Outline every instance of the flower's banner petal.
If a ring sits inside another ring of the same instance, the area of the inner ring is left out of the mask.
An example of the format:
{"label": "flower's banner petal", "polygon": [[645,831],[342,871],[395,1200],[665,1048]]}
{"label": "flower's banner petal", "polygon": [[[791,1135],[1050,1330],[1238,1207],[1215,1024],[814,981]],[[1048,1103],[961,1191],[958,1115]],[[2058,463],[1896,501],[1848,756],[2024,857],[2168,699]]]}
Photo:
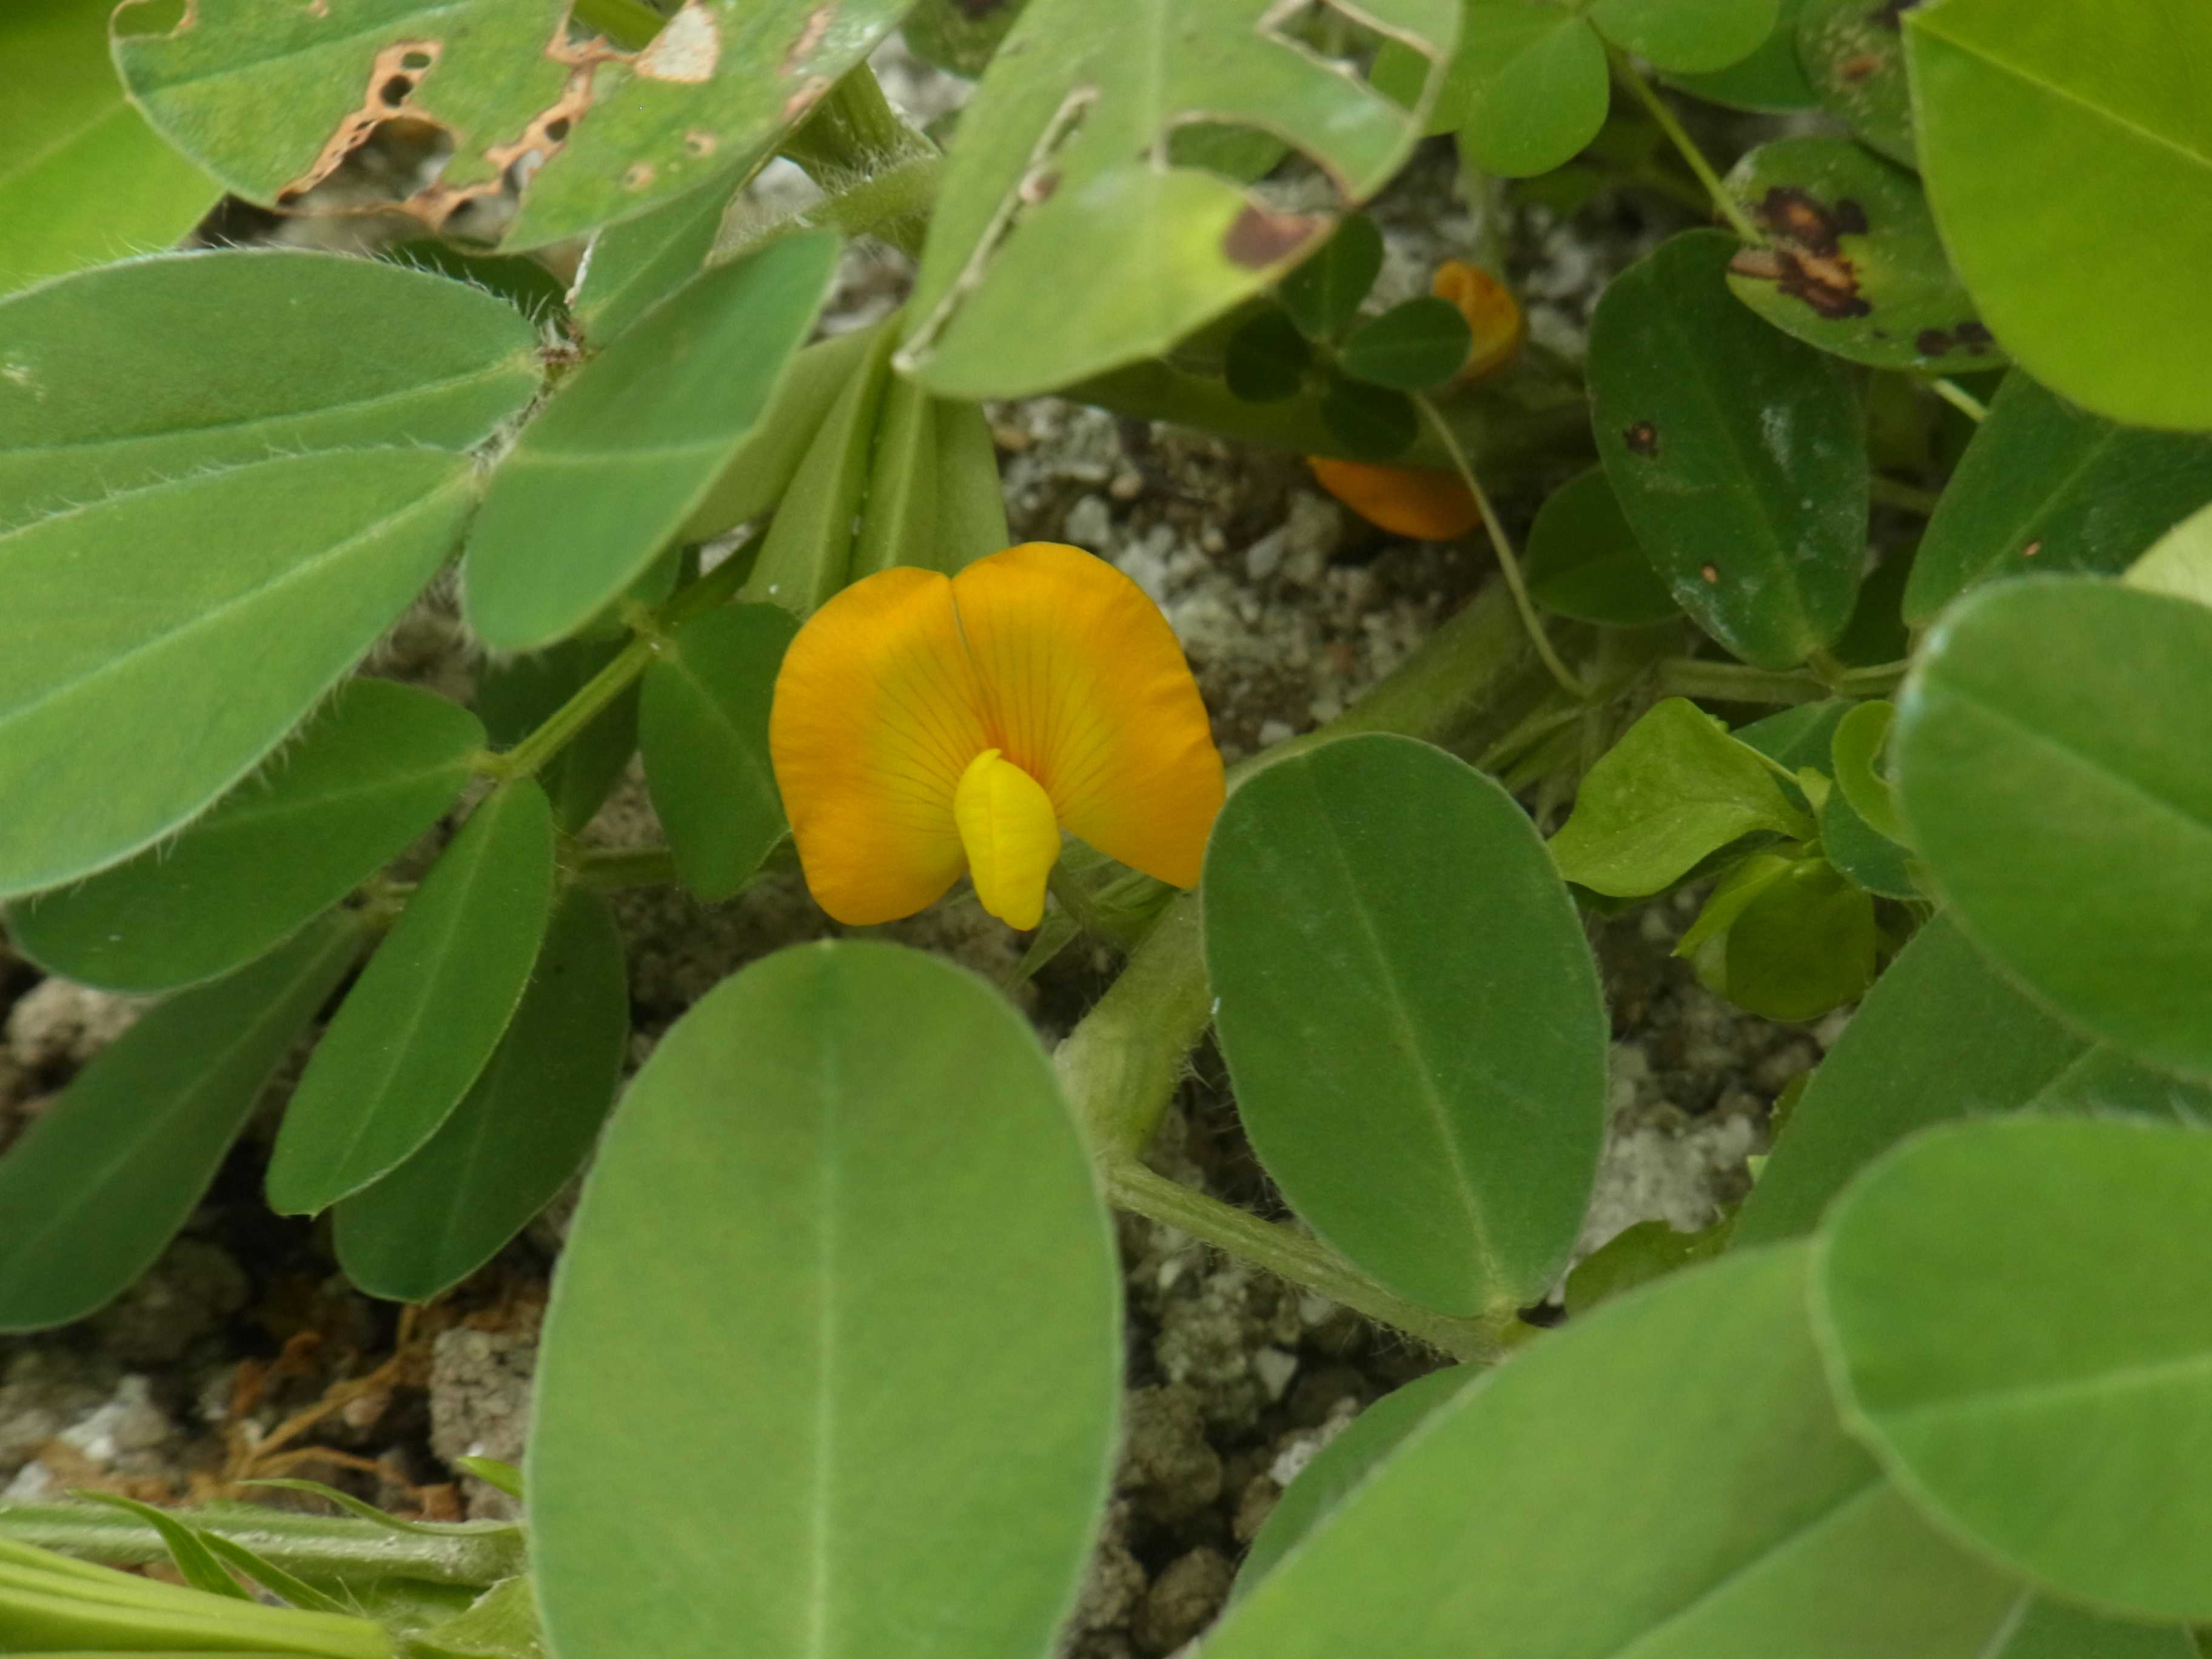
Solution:
{"label": "flower's banner petal", "polygon": [[1854,369],[1765,324],[1732,297],[1724,277],[1741,245],[1723,231],[1695,231],[1674,238],[1608,286],[1592,319],[1589,375],[1598,450],[1625,516],[1682,608],[1726,648],[1763,668],[1790,669],[1838,637],[1850,617],[1864,562],[1870,488],[1864,416]]}
{"label": "flower's banner petal", "polygon": [[[541,652],[490,661],[477,674],[477,706],[492,744],[509,748],[524,740],[619,655],[628,641],[624,638],[572,638]],[[635,685],[608,704],[535,775],[553,805],[556,828],[574,835],[592,819],[621,780],[639,743],[639,694]]]}
{"label": "flower's banner petal", "polygon": [[484,738],[483,727],[465,710],[423,690],[365,678],[348,683],[264,772],[241,785],[171,842],[83,881],[10,907],[5,921],[14,946],[51,972],[113,991],[153,992],[216,978],[269,951],[400,854],[458,799]]}
{"label": "flower's banner petal", "polygon": [[550,802],[534,781],[524,778],[505,785],[480,805],[427,876],[339,1010],[289,1104],[272,1151],[267,1180],[268,1201],[280,1213],[316,1212],[363,1188],[414,1154],[452,1114],[490,1058],[524,994],[546,928],[552,896],[554,834]]}
{"label": "flower's banner petal", "polygon": [[1206,1659],[1337,1659],[1355,1652],[1410,1659],[1634,1654],[1637,1658],[1984,1659],[2020,1609],[2021,1587],[1936,1534],[1838,1425],[1805,1311],[1806,1251],[1786,1247],[1723,1258],[1607,1303],[1438,1405],[1409,1442],[1352,1491],[1206,1638]]}
{"label": "flower's banner petal", "polygon": [[1564,1267],[1588,1205],[1603,1131],[1607,1023],[1598,976],[1573,903],[1527,815],[1500,787],[1443,751],[1402,737],[1369,734],[1332,742],[1263,769],[1231,799],[1205,863],[1206,948],[1222,1048],[1255,1152],[1300,1218],[1358,1267],[1407,1299],[1455,1315],[1498,1315],[1540,1298]]}
{"label": "flower's banner petal", "polygon": [[569,294],[572,314],[586,345],[604,348],[659,303],[698,276],[715,244],[732,196],[730,179],[714,179],[646,213],[601,229],[592,237]]}
{"label": "flower's banner petal", "polygon": [[660,305],[567,381],[501,461],[471,532],[463,584],[469,621],[498,650],[535,650],[582,629],[667,550],[766,411],[786,367],[809,331],[826,295],[839,244],[835,235],[814,233],[786,239],[744,260],[710,270]]}
{"label": "flower's banner petal", "polygon": [[1986,320],[2018,362],[2053,389],[2114,420],[2172,428],[2212,428],[2212,308],[2205,303],[2205,271],[2212,267],[2212,101],[2206,99],[2202,67],[2212,54],[2212,10],[2191,0],[2084,6],[2073,0],[1947,0],[1903,13],[1923,171],[1945,245]]}
{"label": "flower's banner petal", "polygon": [[1751,1245],[1810,1233],[1829,1202],[1856,1172],[1914,1131],[1941,1121],[2014,1112],[2143,1115],[2185,1123],[2212,1124],[2212,1089],[2154,1072],[2071,1030],[2025,997],[1972,947],[1952,918],[1943,915],[1923,927],[1886,970],[1798,1100],[1736,1221],[1734,1242]]}
{"label": "flower's banner petal", "polygon": [[1868,3],[1868,0],[1803,0],[1798,15],[1796,46],[1802,68],[1820,103],[1843,120],[1858,139],[1895,162],[1909,167],[1917,166],[1915,134],[1903,34],[1903,15],[1909,6]]}
{"label": "flower's banner petal", "polygon": [[2212,611],[2195,602],[2087,577],[2025,579],[1991,585],[1967,597],[1931,633],[1900,696],[1893,754],[1905,827],[1968,936],[2034,997],[2087,1032],[2156,1067],[2212,1081]]}
{"label": "flower's banner petal", "polygon": [[1814,1248],[1811,1313],[1847,1425],[1944,1530],[2061,1598],[2131,1618],[2178,1622],[2212,1620],[2212,1442],[2200,1430],[2212,1409],[2212,1344],[2203,1311],[2212,1302],[2212,1256],[2188,1220],[2212,1213],[2212,1133],[2142,1120],[2014,1116],[1937,1127],[1901,1146],[1856,1179],[1831,1209]]}
{"label": "flower's banner petal", "polygon": [[526,1469],[535,1565],[550,1640],[562,1653],[744,1654],[766,1659],[963,1659],[1048,1653],[1080,1586],[1109,1492],[1121,1384],[1120,1268],[1088,1158],[1029,1022],[989,985],[942,960],[877,943],[840,942],[788,949],[723,982],[664,1036],[611,1119],[559,1265],[546,1324]]}
{"label": "flower's banner petal", "polygon": [[848,924],[865,925],[896,919],[927,907],[957,881],[966,864],[952,809],[958,781],[975,756],[994,745],[983,692],[954,609],[951,581],[939,573],[900,567],[846,589],[816,613],[791,645],[777,678],[770,720],[772,763],[810,890],[829,914]]}
{"label": "flower's banner petal", "polygon": [[27,1330],[64,1323],[95,1311],[149,1267],[202,1199],[218,1166],[289,1050],[358,957],[364,938],[355,918],[331,915],[309,927],[283,948],[236,974],[166,1000],[100,1052],[0,1159],[0,1330]]}
{"label": "flower's banner petal", "polygon": [[683,883],[708,902],[732,897],[745,885],[788,828],[769,753],[770,713],[778,672],[798,628],[787,611],[775,605],[737,605],[705,612],[678,628],[645,672],[640,717],[640,746],[648,788]]}
{"label": "flower's banner petal", "polygon": [[1666,71],[1687,73],[1720,71],[1751,56],[1774,30],[1781,0],[1593,0],[1585,15],[1613,44]]}
{"label": "flower's banner petal", "polygon": [[1264,131],[1297,147],[1327,173],[1344,204],[1363,201],[1391,176],[1415,143],[1459,26],[1460,0],[1362,0],[1354,15],[1368,27],[1410,47],[1425,64],[1412,106],[1401,105],[1287,33],[1297,9],[1273,0],[1139,0],[1104,7],[1091,0],[1033,0],[992,63],[967,111],[929,230],[900,366],[939,395],[974,398],[1036,392],[1161,351],[1275,280],[1329,234],[1334,215],[1277,211],[1219,173],[1171,164],[1167,143],[1176,129],[1195,120]]}
{"label": "flower's banner petal", "polygon": [[1784,0],[1765,40],[1746,58],[1721,70],[1669,76],[1671,82],[1702,99],[1753,112],[1778,112],[1811,108],[1820,101],[1799,57],[1797,34],[1800,15],[1806,0]]}
{"label": "flower's banner petal", "polygon": [[1133,581],[1103,560],[1069,545],[1030,542],[969,564],[951,582],[959,628],[973,659],[992,736],[989,744],[1042,784],[1064,828],[1114,859],[1178,887],[1197,884],[1208,832],[1224,799],[1224,771],[1206,713],[1175,635],[1158,606]]}
{"label": "flower's banner petal", "polygon": [[629,1007],[621,937],[605,898],[576,887],[556,902],[527,988],[500,1044],[461,1103],[422,1147],[376,1183],[336,1206],[333,1238],[340,1263],[354,1283],[373,1295],[416,1303],[429,1302],[485,1263],[542,1209],[580,1170],[613,1101],[629,1037]]}
{"label": "flower's banner petal", "polygon": [[1729,176],[1728,186],[1769,240],[1764,246],[1738,251],[1729,266],[1729,286],[1737,297],[1784,331],[1830,352],[1872,367],[1951,374],[2001,369],[2004,356],[1948,262],[1921,185],[1912,173],[1844,138],[1780,139],[1747,154]]}
{"label": "flower's banner petal", "polygon": [[507,304],[468,285],[392,264],[322,253],[272,251],[202,252],[134,260],[57,280],[0,302],[0,524],[218,467],[331,449],[395,445],[465,451],[528,403],[540,384],[535,330]]}
{"label": "flower's banner petal", "polygon": [[[431,124],[453,144],[434,177],[399,204],[430,228],[522,249],[561,240],[657,205],[717,177],[740,178],[898,22],[912,0],[687,0],[652,42],[634,52],[571,31],[568,0],[386,0],[335,11],[277,0],[203,0],[166,34],[137,31],[135,0],[118,15],[116,58],[131,94],[159,131],[234,192],[266,207],[294,204],[388,120]],[[520,204],[507,219],[505,194],[519,181]]]}
{"label": "flower's banner petal", "polygon": [[426,448],[317,453],[183,477],[0,532],[0,567],[8,570],[9,601],[0,611],[0,896],[52,888],[123,861],[210,807],[252,769],[344,675],[447,559],[474,500],[473,472],[465,459]]}
{"label": "flower's banner petal", "polygon": [[1916,627],[1927,625],[1953,599],[1975,584],[2008,576],[2080,572],[2119,574],[2177,523],[2212,499],[2212,435],[2161,432],[2122,426],[2074,407],[2017,370],[2005,380],[1942,493],[1913,562],[1905,595],[1905,618]]}
{"label": "flower's banner petal", "polygon": [[214,181],[158,137],[129,105],[110,58],[106,6],[95,0],[16,0],[0,14],[0,62],[12,66],[8,98],[0,106],[0,222],[9,228],[0,245],[0,292],[100,262],[173,245],[201,219],[221,194]]}

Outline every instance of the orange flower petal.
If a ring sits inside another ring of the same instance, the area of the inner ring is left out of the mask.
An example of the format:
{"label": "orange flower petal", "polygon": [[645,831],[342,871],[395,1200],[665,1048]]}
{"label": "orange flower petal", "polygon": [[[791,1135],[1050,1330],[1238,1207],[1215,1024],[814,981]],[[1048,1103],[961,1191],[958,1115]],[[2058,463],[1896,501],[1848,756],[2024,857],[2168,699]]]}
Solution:
{"label": "orange flower petal", "polygon": [[1524,315],[1510,289],[1486,271],[1457,261],[1447,261],[1437,270],[1432,280],[1432,293],[1456,307],[1468,324],[1473,336],[1469,354],[1454,380],[1462,385],[1501,368],[1518,353],[1525,334]]}
{"label": "orange flower petal", "polygon": [[1392,533],[1417,539],[1447,541],[1465,534],[1480,520],[1475,499],[1455,472],[1374,465],[1311,455],[1306,459],[1316,478],[1334,497],[1369,521]]}
{"label": "orange flower petal", "polygon": [[954,611],[952,582],[940,573],[901,566],[845,588],[820,609],[794,639],[778,675],[770,718],[771,759],[809,888],[826,912],[843,923],[865,926],[909,915],[933,902],[960,877],[967,863],[953,807],[959,781],[974,757],[992,745],[981,691]]}
{"label": "orange flower petal", "polygon": [[990,743],[1044,787],[1061,825],[1100,851],[1161,880],[1188,888],[1199,880],[1206,837],[1224,797],[1223,767],[1201,700],[1172,630],[1153,601],[1115,567],[1075,547],[1031,542],[970,563],[952,580],[955,605],[989,711]]}
{"label": "orange flower petal", "polygon": [[1061,836],[1052,804],[1042,787],[1026,771],[1007,761],[995,747],[977,757],[961,778],[955,795],[955,814],[977,897],[987,912],[1019,930],[1033,929],[1041,923],[1049,876],[1061,851]]}

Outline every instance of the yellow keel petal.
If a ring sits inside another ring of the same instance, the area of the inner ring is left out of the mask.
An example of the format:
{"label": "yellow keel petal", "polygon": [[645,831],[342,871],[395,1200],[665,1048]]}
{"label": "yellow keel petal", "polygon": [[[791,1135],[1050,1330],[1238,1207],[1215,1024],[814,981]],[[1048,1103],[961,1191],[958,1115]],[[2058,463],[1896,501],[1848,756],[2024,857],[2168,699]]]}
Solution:
{"label": "yellow keel petal", "polygon": [[1041,785],[994,748],[983,750],[965,769],[956,789],[954,812],[978,897],[987,912],[1017,929],[1034,929],[1042,921],[1048,879],[1061,850],[1060,831],[1050,799]]}

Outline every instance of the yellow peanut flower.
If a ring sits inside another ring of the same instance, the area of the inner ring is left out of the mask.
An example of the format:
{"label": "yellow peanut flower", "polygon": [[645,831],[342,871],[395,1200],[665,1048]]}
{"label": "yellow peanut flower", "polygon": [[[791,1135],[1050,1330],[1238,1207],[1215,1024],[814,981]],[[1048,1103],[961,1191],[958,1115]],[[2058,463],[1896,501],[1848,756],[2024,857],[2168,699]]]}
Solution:
{"label": "yellow peanut flower", "polygon": [[926,908],[967,872],[985,909],[1018,929],[1038,926],[1063,829],[1121,862],[1179,887],[1197,884],[1208,832],[1224,798],[1224,769],[1197,688],[1167,620],[1133,582],[1105,562],[1070,545],[1030,542],[975,561],[954,577],[906,566],[879,572],[842,591],[807,621],[788,650],[776,682],[770,718],[770,757],[810,890],[830,915],[851,926],[890,921]]}

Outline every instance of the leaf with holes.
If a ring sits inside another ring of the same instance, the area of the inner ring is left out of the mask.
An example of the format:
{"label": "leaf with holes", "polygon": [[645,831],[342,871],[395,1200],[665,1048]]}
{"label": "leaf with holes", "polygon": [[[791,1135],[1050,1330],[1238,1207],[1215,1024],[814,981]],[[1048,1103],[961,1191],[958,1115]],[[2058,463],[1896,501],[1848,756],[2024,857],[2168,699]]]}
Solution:
{"label": "leaf with holes", "polygon": [[621,937],[605,899],[586,889],[565,893],[554,908],[538,960],[509,1028],[468,1094],[430,1139],[396,1169],[335,1208],[333,1239],[340,1263],[354,1283],[374,1296],[428,1303],[483,1265],[543,1208],[582,1166],[613,1099],[629,1042],[629,1012]]}
{"label": "leaf with holes", "polygon": [[220,195],[214,181],[164,143],[129,105],[110,59],[105,0],[17,0],[0,15],[0,61],[20,67],[0,107],[0,222],[9,227],[0,253],[0,292],[143,249],[171,246],[202,218]]}
{"label": "leaf with holes", "polygon": [[1163,350],[1276,280],[1332,232],[1332,215],[1279,211],[1213,172],[1168,164],[1164,145],[1173,130],[1192,118],[1262,128],[1294,143],[1330,177],[1340,201],[1357,204],[1379,189],[1411,151],[1457,29],[1459,0],[1365,0],[1355,14],[1363,24],[1413,49],[1431,66],[1413,108],[1405,108],[1285,31],[1292,10],[1273,0],[1217,0],[1202,7],[1162,0],[1103,7],[1090,0],[1032,0],[964,110],[918,276],[899,366],[941,395],[974,398],[1036,392]]}
{"label": "leaf with holes", "polygon": [[360,953],[363,933],[356,918],[334,915],[310,927],[283,949],[231,976],[166,1000],[96,1056],[0,1160],[0,1330],[38,1329],[80,1318],[106,1304],[149,1267],[202,1199],[219,1165],[281,1061]]}
{"label": "leaf with holes", "polygon": [[1652,707],[1590,769],[1581,782],[1572,814],[1549,843],[1552,857],[1566,879],[1609,896],[1639,896],[1663,890],[1715,851],[1748,835],[1768,834],[1801,841],[1811,837],[1814,828],[1763,755],[1685,698],[1669,698]]}
{"label": "leaf with holes", "polygon": [[788,828],[769,759],[767,726],[777,672],[798,625],[786,610],[775,605],[748,605],[710,611],[685,623],[647,671],[641,714],[641,738],[647,784],[682,879],[697,896],[710,902],[728,898],[743,888]]}
{"label": "leaf with holes", "polygon": [[1749,57],[1771,33],[1779,13],[1780,0],[1595,0],[1584,9],[1591,22],[1613,44],[1663,71],[1684,73],[1719,71]]}
{"label": "leaf with holes", "polygon": [[2021,364],[2055,390],[2114,420],[2172,428],[2212,428],[2212,380],[2200,371],[2212,354],[2212,308],[2205,303],[2204,272],[2212,267],[2212,102],[2206,99],[2203,66],[2212,55],[2212,10],[2191,0],[2155,0],[2085,7],[2072,0],[1949,0],[1905,14],[1924,176],[1951,258],[1988,322]]}
{"label": "leaf with holes", "polygon": [[1847,140],[1814,137],[1780,140],[1748,153],[1729,176],[1729,186],[1769,240],[1765,246],[1740,250],[1729,265],[1729,285],[1736,296],[1783,331],[1837,355],[1872,366],[1947,374],[1976,373],[2002,367],[2004,358],[1948,262],[1920,185],[1912,174]]}
{"label": "leaf with holes", "polygon": [[[0,609],[0,896],[51,888],[121,862],[210,807],[255,767],[343,676],[447,559],[473,500],[473,474],[466,459],[430,450],[351,451],[272,460],[149,486],[0,533],[0,567],[8,570],[9,599]],[[149,549],[191,548],[193,557],[163,561],[160,581],[147,580]]]}
{"label": "leaf with holes", "polygon": [[467,617],[489,645],[505,651],[535,649],[575,633],[649,568],[702,504],[723,467],[760,422],[787,362],[811,328],[826,293],[839,242],[826,233],[787,237],[744,260],[711,270],[657,308],[568,380],[500,463],[471,532],[463,578]]}
{"label": "leaf with holes", "polygon": [[2193,602],[2082,577],[2000,583],[1969,597],[1931,635],[1900,696],[1893,753],[1905,820],[1936,881],[1972,938],[2035,995],[2086,1030],[2162,1069],[2212,1079],[2212,941],[2199,918],[2212,912],[2212,781],[2202,763],[2212,743],[2212,611]]}
{"label": "leaf with holes", "polygon": [[1410,1301],[1452,1314],[1498,1313],[1540,1296],[1565,1261],[1588,1201],[1603,1121],[1606,1019],[1595,970],[1573,905],[1525,813],[1499,786],[1439,750],[1402,738],[1369,734],[1331,743],[1264,770],[1231,797],[1210,842],[1203,886],[1206,946],[1222,1046],[1255,1150],[1297,1212],[1355,1264]]}
{"label": "leaf with holes", "polygon": [[1433,1408],[1414,1442],[1374,1469],[1206,1638],[1206,1659],[1340,1659],[1352,1653],[1401,1659],[1465,1659],[1465,1655],[1636,1655],[1640,1659],[1783,1655],[1805,1659],[1985,1659],[2015,1614],[2021,1586],[1938,1535],[1838,1425],[1805,1311],[1807,1253],[1799,1246],[1745,1254],[1676,1273],[1545,1337]]}
{"label": "leaf with holes", "polygon": [[1626,519],[1681,607],[1717,641],[1747,661],[1771,669],[1791,668],[1839,636],[1850,617],[1865,554],[1870,487],[1863,411],[1850,367],[1766,325],[1731,296],[1724,277],[1740,245],[1726,233],[1700,230],[1676,237],[1616,279],[1599,302],[1590,333],[1589,375],[1598,450]]}
{"label": "leaf with holes", "polygon": [[0,303],[0,524],[211,468],[325,450],[399,445],[463,452],[477,445],[532,398],[540,384],[534,329],[507,304],[467,285],[392,264],[328,254],[272,251],[205,252],[132,261],[54,281]]}
{"label": "leaf with holes", "polygon": [[1811,1232],[1828,1204],[1856,1173],[1914,1132],[1939,1122],[2010,1112],[2137,1115],[2212,1126],[2212,1090],[2148,1070],[2068,1027],[2029,1000],[1968,943],[1954,918],[1940,915],[1918,933],[1887,969],[1804,1090],[1737,1219],[1735,1244],[1764,1243]]}
{"label": "leaf with holes", "polygon": [[2212,1370],[2203,1310],[2212,1300],[2212,1257],[2185,1219],[2212,1213],[2212,1133],[2141,1120],[2014,1117],[1937,1127],[1900,1146],[1856,1179],[1830,1211],[1815,1245],[1812,1313],[1846,1423],[1945,1530],[2055,1595],[2131,1619],[2212,1620],[2212,1589],[2203,1567],[2212,1544],[2212,1444],[2197,1429],[2212,1410]]}
{"label": "leaf with holes", "polygon": [[1798,21],[1797,48],[1803,70],[1820,102],[1849,125],[1856,137],[1893,161],[1911,167],[1917,164],[1913,117],[1906,69],[1903,19],[1916,0],[1803,0]]}
{"label": "leaf with holes", "polygon": [[[167,33],[141,33],[131,14],[146,0],[130,0],[118,20],[117,61],[133,98],[160,132],[236,193],[264,206],[294,205],[388,121],[429,124],[452,144],[451,155],[401,205],[434,230],[523,249],[561,240],[661,204],[716,177],[740,178],[898,22],[913,0],[687,0],[650,43],[634,52],[570,29],[568,0],[386,0],[374,18],[345,23],[289,0],[206,0]],[[503,197],[519,183],[520,205],[507,220]]]}
{"label": "leaf with holes", "polygon": [[215,978],[266,953],[399,854],[451,806],[469,779],[484,730],[465,710],[414,687],[366,678],[350,681],[301,734],[295,747],[231,793],[173,842],[81,882],[9,908],[6,924],[15,947],[52,972],[114,991],[153,992]]}
{"label": "leaf with holes", "polygon": [[2212,499],[2212,436],[2123,427],[2075,408],[2018,371],[2006,378],[1939,501],[1914,560],[1905,596],[1904,617],[1916,627],[1927,625],[1951,601],[1976,584],[2015,575],[2076,573],[2119,574],[2172,527]]}
{"label": "leaf with holes", "polygon": [[[1120,1271],[1088,1157],[1029,1022],[988,984],[942,960],[880,944],[842,942],[787,949],[720,984],[664,1036],[614,1113],[560,1261],[546,1322],[526,1467],[534,1565],[552,1644],[562,1653],[775,1654],[957,1659],[1047,1652],[1082,1580],[1109,1489],[1121,1382]],[[747,1570],[701,1573],[684,1539]]]}
{"label": "leaf with holes", "polygon": [[538,785],[525,778],[502,787],[479,805],[423,881],[333,1020],[288,1108],[270,1158],[267,1182],[269,1204],[282,1214],[316,1212],[366,1187],[418,1150],[455,1109],[495,1048],[522,996],[547,925],[553,878],[553,829],[549,802]]}

